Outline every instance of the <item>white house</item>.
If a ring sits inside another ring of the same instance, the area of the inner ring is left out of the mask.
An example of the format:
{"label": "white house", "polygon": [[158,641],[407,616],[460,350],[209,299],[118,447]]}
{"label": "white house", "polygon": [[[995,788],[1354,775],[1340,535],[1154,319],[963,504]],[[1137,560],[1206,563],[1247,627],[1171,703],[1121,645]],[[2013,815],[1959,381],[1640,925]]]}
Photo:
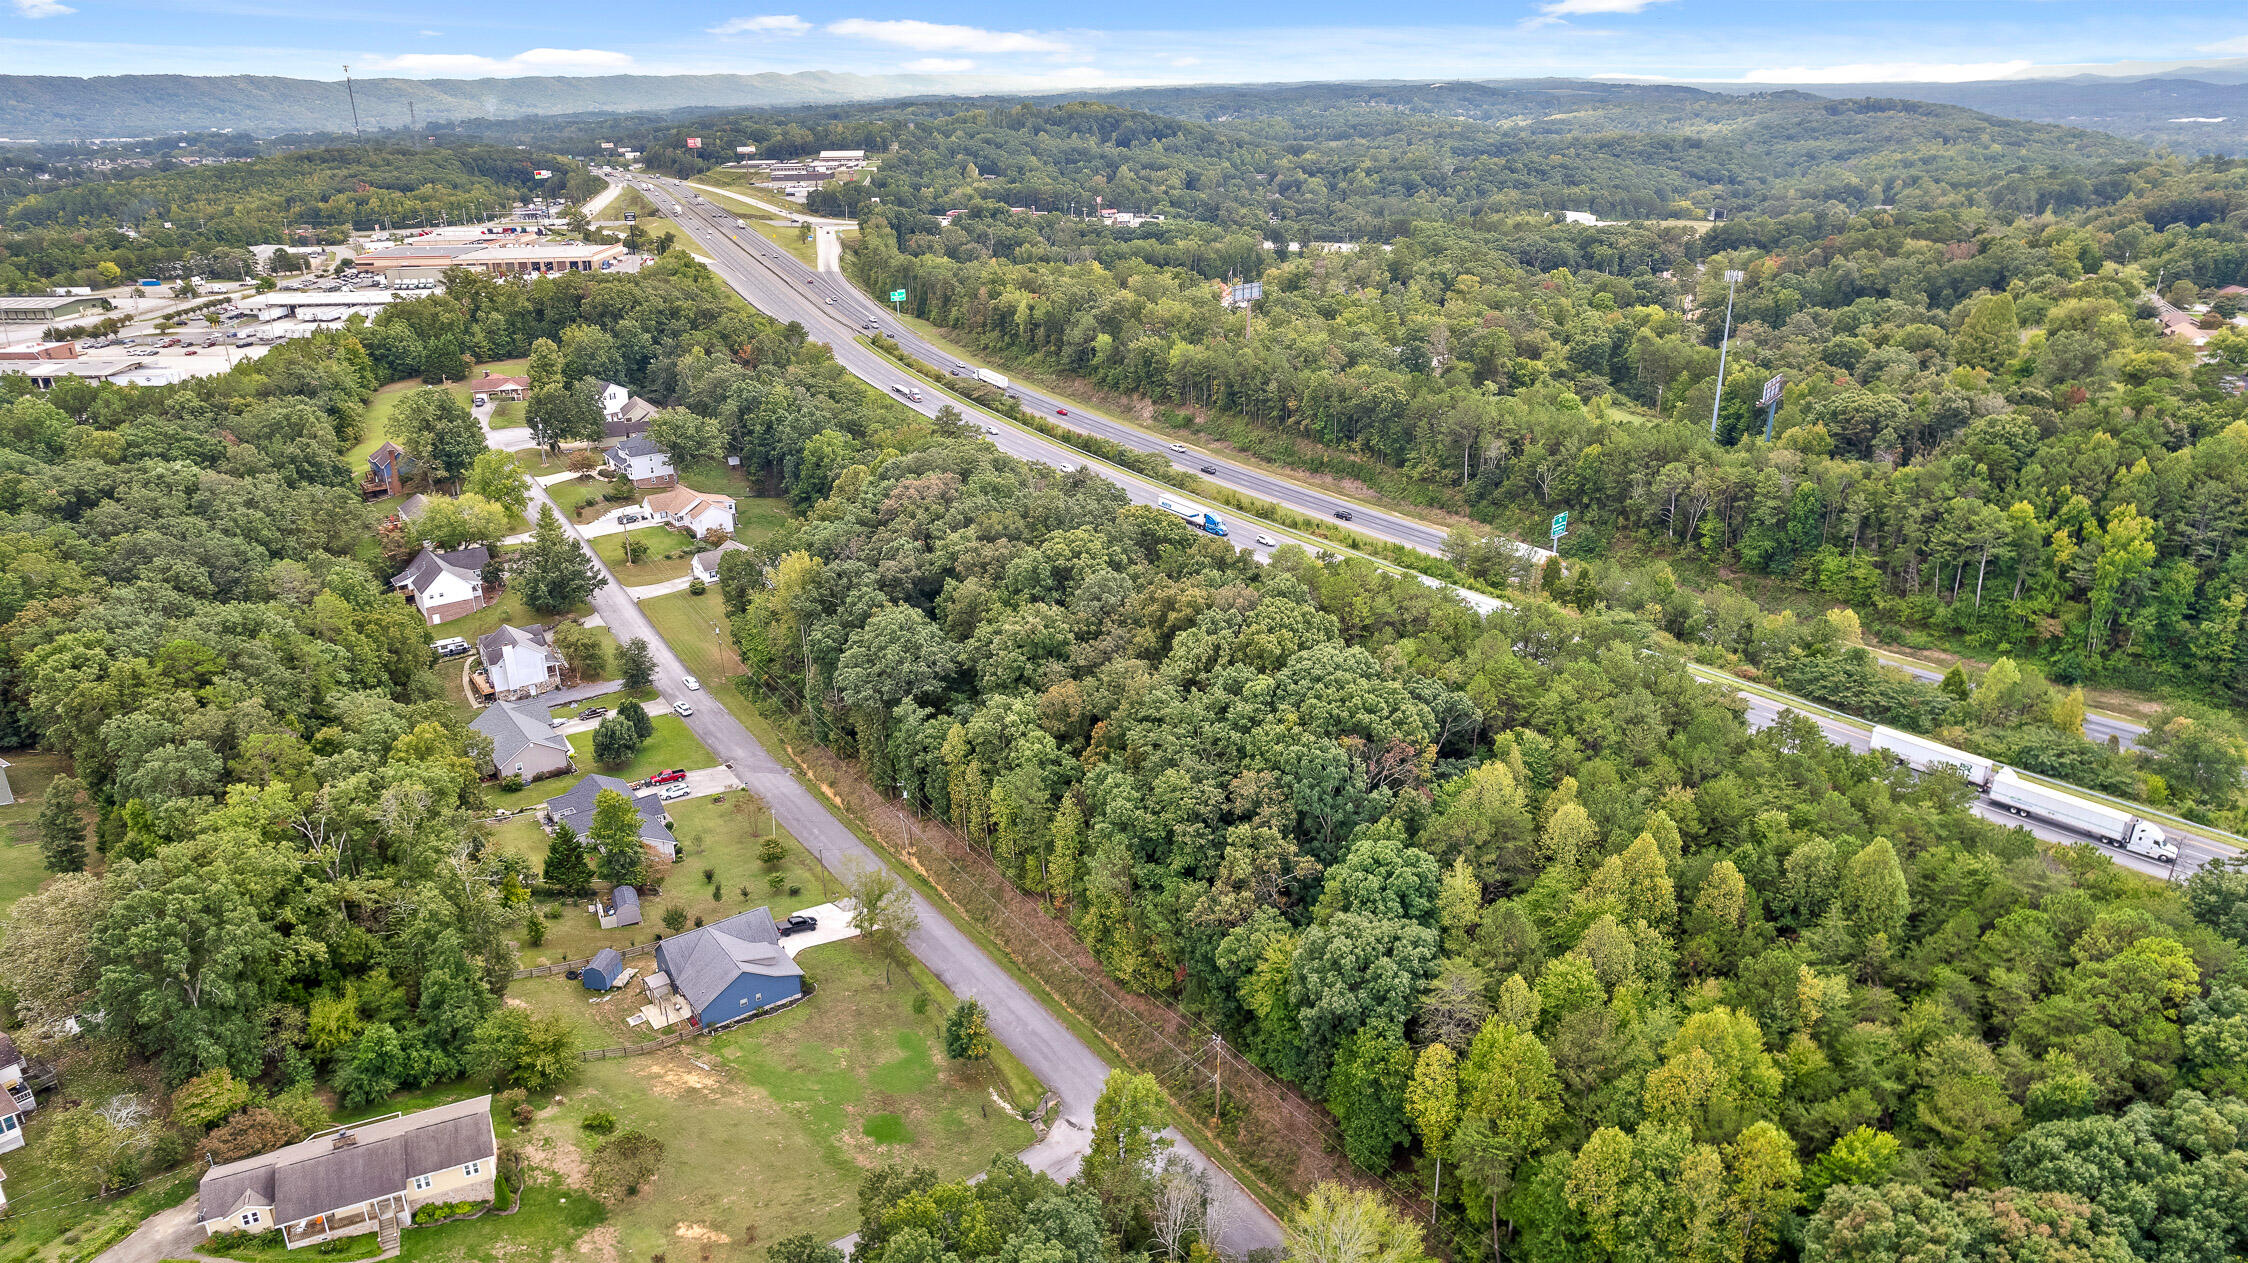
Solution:
{"label": "white house", "polygon": [[736,529],[735,504],[733,498],[720,494],[699,492],[684,486],[675,486],[670,490],[648,497],[643,504],[658,520],[700,538],[712,531],[722,531],[731,536]]}
{"label": "white house", "polygon": [[716,549],[696,554],[691,560],[690,577],[701,579],[707,584],[716,584],[719,579],[720,560],[726,553],[734,551],[748,551],[747,546],[736,540],[730,540]]}
{"label": "white house", "polygon": [[644,435],[625,438],[607,451],[606,460],[610,467],[637,487],[670,486],[677,481],[676,472],[667,453]]}
{"label": "white house", "polygon": [[630,392],[625,386],[604,381],[601,385],[601,404],[606,420],[617,420],[632,396]]}
{"label": "white house", "polygon": [[490,559],[488,549],[478,546],[440,554],[428,545],[392,582],[397,590],[405,592],[432,625],[468,614],[491,603],[483,582],[482,571]]}
{"label": "white house", "polygon": [[504,625],[493,632],[478,638],[477,645],[488,683],[496,697],[504,701],[513,701],[535,696],[560,686],[564,662],[552,647],[550,630],[542,625],[525,628]]}
{"label": "white house", "polygon": [[21,1055],[11,1037],[0,1031],[0,1153],[22,1148],[25,1142],[23,1128],[26,1117],[36,1106],[34,1094],[25,1081],[25,1067]]}

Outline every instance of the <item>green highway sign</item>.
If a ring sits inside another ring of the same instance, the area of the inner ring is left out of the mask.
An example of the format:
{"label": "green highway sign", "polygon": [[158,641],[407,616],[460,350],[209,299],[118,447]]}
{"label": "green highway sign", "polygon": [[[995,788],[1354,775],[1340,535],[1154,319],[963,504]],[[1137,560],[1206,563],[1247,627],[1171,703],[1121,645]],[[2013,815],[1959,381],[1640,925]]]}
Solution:
{"label": "green highway sign", "polygon": [[907,297],[907,290],[900,289],[892,291],[889,296],[891,301],[896,302],[904,301]]}
{"label": "green highway sign", "polygon": [[1551,526],[1550,537],[1557,539],[1567,533],[1568,513],[1565,511],[1554,515]]}

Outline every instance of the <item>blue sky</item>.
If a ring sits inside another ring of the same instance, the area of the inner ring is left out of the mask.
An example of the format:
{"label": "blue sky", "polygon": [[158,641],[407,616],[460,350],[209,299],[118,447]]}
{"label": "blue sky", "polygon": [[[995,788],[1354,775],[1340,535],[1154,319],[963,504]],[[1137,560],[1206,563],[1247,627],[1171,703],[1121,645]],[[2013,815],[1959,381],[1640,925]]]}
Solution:
{"label": "blue sky", "polygon": [[1363,78],[1502,78],[1547,75],[1802,83],[1994,78],[2108,66],[2121,61],[2196,62],[2248,57],[2248,4],[2230,2],[2093,3],[2076,0],[1800,0],[1788,4],[1713,0],[1441,0],[1397,7],[1313,0],[1284,5],[1258,0],[1221,5],[1174,0],[1092,6],[1000,0],[932,7],[838,0],[831,6],[744,7],[663,0],[625,5],[574,0],[476,5],[407,0],[0,0],[0,66],[15,74],[258,73],[335,79],[348,62],[356,73],[458,78],[497,75],[839,70],[866,73],[932,73],[1050,88],[1156,82]]}

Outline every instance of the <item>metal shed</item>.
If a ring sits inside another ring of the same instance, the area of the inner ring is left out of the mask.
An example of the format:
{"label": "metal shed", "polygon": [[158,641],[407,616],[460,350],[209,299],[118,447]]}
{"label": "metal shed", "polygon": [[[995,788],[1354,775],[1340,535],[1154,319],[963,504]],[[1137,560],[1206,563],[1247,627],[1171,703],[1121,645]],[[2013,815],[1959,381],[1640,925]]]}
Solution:
{"label": "metal shed", "polygon": [[582,983],[588,990],[607,991],[612,987],[624,969],[623,957],[615,948],[605,948],[597,954],[583,970],[581,976]]}

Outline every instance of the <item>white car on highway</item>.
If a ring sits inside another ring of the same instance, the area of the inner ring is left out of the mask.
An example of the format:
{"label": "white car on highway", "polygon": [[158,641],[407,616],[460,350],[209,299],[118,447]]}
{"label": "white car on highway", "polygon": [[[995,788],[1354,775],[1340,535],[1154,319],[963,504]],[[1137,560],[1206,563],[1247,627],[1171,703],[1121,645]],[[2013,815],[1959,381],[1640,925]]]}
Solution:
{"label": "white car on highway", "polygon": [[1169,450],[1178,453],[1184,453],[1188,450],[1183,443],[1175,442],[1169,444]]}
{"label": "white car on highway", "polygon": [[1257,545],[1267,547],[1277,547],[1277,542],[1271,537],[1264,534],[1260,534],[1255,537],[1255,541]]}
{"label": "white car on highway", "polygon": [[702,687],[696,677],[689,675],[682,677],[682,681],[685,687],[691,691],[699,691]]}

